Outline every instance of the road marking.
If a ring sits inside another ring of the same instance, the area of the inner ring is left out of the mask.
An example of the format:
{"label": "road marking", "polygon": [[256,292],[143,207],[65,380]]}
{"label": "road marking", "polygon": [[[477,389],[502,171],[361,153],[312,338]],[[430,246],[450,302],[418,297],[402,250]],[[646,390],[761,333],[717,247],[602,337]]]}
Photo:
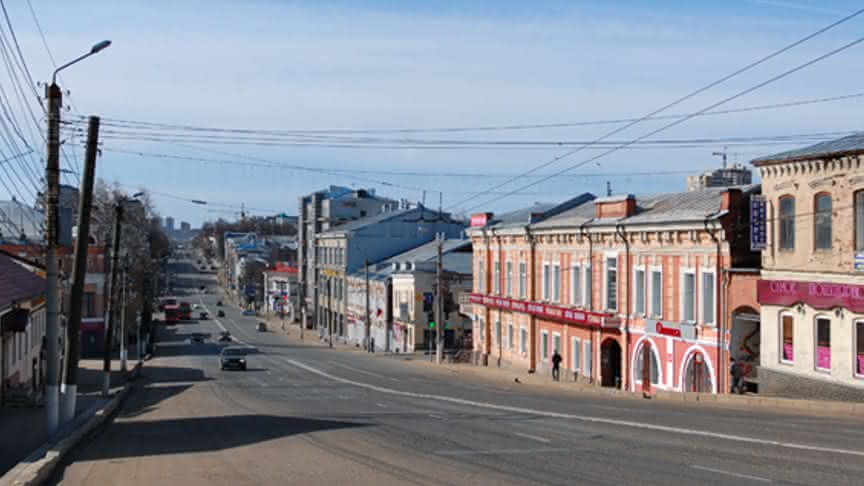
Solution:
{"label": "road marking", "polygon": [[518,436],[529,439],[544,443],[548,443],[551,441],[550,440],[542,437],[525,433],[516,432],[515,435]]}
{"label": "road marking", "polygon": [[728,434],[685,428],[644,423],[618,419],[547,411],[510,406],[430,394],[402,391],[343,378],[324,372],[292,359],[285,359],[288,363],[314,374],[339,382],[356,386],[383,393],[400,396],[453,403],[474,407],[555,418],[575,420],[585,422],[611,425],[664,432],[691,436],[708,437],[736,442],[779,447],[783,448],[864,457],[864,451],[816,446],[812,445]]}
{"label": "road marking", "polygon": [[436,455],[450,456],[473,455],[500,455],[523,454],[533,454],[571,451],[574,449],[562,448],[534,448],[530,449],[502,449],[480,450],[453,450],[435,451]]}
{"label": "road marking", "polygon": [[719,469],[696,465],[689,466],[694,469],[706,471],[745,479],[749,479],[754,481],[763,482],[772,482],[771,479],[755,476],[731,472]]}
{"label": "road marking", "polygon": [[367,371],[342,364],[336,361],[328,361],[333,365],[359,373],[366,375],[371,376],[378,378],[384,379],[388,378],[383,375]]}
{"label": "road marking", "polygon": [[427,414],[428,417],[440,420],[448,420],[447,417],[437,414]]}
{"label": "road marking", "polygon": [[382,403],[377,403],[376,405],[381,408],[388,408],[388,406]]}

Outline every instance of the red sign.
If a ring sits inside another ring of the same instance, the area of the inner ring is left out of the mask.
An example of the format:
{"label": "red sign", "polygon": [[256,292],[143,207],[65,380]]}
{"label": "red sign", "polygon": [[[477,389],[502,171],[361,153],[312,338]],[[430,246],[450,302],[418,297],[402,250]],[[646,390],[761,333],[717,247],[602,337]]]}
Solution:
{"label": "red sign", "polygon": [[483,305],[489,307],[526,313],[541,317],[553,319],[571,323],[595,327],[603,327],[605,314],[597,313],[539,303],[516,300],[503,297],[498,297],[472,293],[470,297],[470,303]]}
{"label": "red sign", "polygon": [[470,225],[472,227],[480,227],[485,226],[491,217],[491,213],[478,213],[471,216]]}
{"label": "red sign", "polygon": [[681,332],[680,328],[664,327],[661,322],[656,322],[656,326],[655,328],[657,333],[659,334],[676,337],[681,337]]}
{"label": "red sign", "polygon": [[759,280],[757,286],[758,301],[763,304],[789,306],[799,303],[805,303],[816,309],[830,309],[836,307],[843,307],[853,312],[864,312],[864,286],[858,285],[840,284],[821,282],[807,282],[772,280]]}

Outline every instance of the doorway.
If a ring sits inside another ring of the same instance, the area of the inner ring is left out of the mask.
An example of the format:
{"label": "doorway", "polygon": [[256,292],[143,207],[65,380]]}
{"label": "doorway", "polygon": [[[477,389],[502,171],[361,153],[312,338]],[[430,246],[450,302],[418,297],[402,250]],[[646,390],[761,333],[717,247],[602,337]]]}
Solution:
{"label": "doorway", "polygon": [[605,387],[612,387],[621,388],[621,348],[617,340],[611,338],[604,341],[601,346],[601,385]]}
{"label": "doorway", "polygon": [[713,392],[713,381],[710,370],[706,364],[704,355],[699,351],[695,351],[688,360],[686,367],[684,392],[690,392],[709,393]]}
{"label": "doorway", "polygon": [[758,392],[758,371],[761,347],[760,338],[760,315],[753,309],[749,307],[742,307],[735,310],[732,315],[731,336],[728,352],[728,356],[734,359],[741,373],[741,391]]}

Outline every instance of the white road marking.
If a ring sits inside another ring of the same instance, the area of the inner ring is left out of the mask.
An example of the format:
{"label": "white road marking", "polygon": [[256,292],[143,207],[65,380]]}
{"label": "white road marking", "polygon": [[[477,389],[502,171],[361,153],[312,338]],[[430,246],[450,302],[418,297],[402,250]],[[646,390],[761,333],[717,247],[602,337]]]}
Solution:
{"label": "white road marking", "polygon": [[384,379],[388,377],[376,373],[367,371],[357,368],[348,366],[338,362],[330,360],[330,363],[336,366],[352,371],[366,375]]}
{"label": "white road marking", "polygon": [[382,403],[377,403],[376,405],[381,408],[388,408],[388,406]]}
{"label": "white road marking", "polygon": [[737,473],[732,472],[703,466],[695,465],[689,466],[694,469],[706,471],[740,478],[747,479],[760,482],[772,482],[771,479],[755,476]]}
{"label": "white road marking", "polygon": [[530,449],[502,449],[480,450],[455,450],[435,451],[436,455],[451,456],[474,455],[498,455],[521,454],[533,454],[571,451],[574,449],[562,448],[534,448]]}
{"label": "white road marking", "polygon": [[448,420],[447,417],[437,414],[428,414],[428,417],[433,418],[439,420]]}
{"label": "white road marking", "polygon": [[524,433],[516,432],[515,435],[518,436],[529,439],[544,443],[549,443],[550,441],[551,440],[538,436]]}
{"label": "white road marking", "polygon": [[426,400],[434,400],[482,408],[547,417],[575,420],[585,422],[611,425],[664,432],[690,436],[707,437],[726,440],[736,442],[818,452],[864,457],[864,451],[835,448],[728,434],[693,429],[637,422],[632,421],[566,413],[554,412],[475,401],[452,397],[403,391],[355,381],[343,378],[324,372],[292,359],[285,359],[288,363],[314,374],[339,382],[383,393]]}

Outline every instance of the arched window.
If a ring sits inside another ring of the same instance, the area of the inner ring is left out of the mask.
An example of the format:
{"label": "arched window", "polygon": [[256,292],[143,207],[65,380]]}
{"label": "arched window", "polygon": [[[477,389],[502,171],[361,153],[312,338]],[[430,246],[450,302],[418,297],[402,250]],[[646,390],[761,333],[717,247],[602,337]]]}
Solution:
{"label": "arched window", "polygon": [[[636,382],[641,382],[643,374],[643,354],[645,351],[646,344],[644,341],[639,347],[635,355],[634,377]],[[656,353],[654,349],[649,349],[650,357],[650,378],[653,385],[659,384],[659,376],[660,364]]]}
{"label": "arched window", "polygon": [[779,248],[789,250],[794,249],[795,243],[795,200],[793,196],[787,195],[781,197],[779,201],[779,212],[778,216],[779,228],[778,232]]}

